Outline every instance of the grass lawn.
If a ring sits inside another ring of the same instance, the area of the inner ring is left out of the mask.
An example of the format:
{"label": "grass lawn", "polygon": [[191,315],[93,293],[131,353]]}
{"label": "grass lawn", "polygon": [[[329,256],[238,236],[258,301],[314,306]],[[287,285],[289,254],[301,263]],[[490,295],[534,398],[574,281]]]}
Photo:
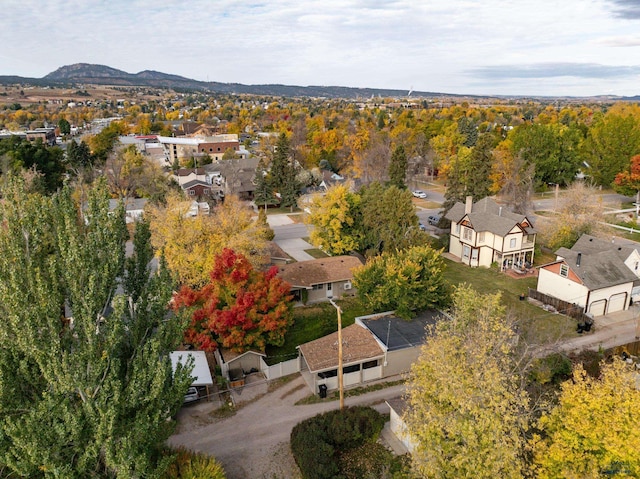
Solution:
{"label": "grass lawn", "polygon": [[446,281],[453,285],[467,283],[479,292],[485,294],[493,294],[497,292],[502,292],[502,301],[509,313],[516,315],[520,323],[520,332],[528,343],[552,342],[562,337],[569,337],[576,336],[575,328],[576,322],[571,318],[561,315],[547,312],[529,302],[520,300],[520,294],[527,294],[529,286],[534,289],[538,278],[532,277],[515,279],[493,269],[481,268],[474,268],[445,259],[446,267],[444,274]]}
{"label": "grass lawn", "polygon": [[[268,364],[274,364],[291,359],[297,355],[296,346],[337,331],[337,310],[329,303],[316,303],[311,305],[294,308],[294,323],[285,336],[285,343],[280,347],[268,346],[266,350]],[[371,314],[371,310],[364,310],[356,298],[344,298],[335,302],[342,308],[342,328],[354,324],[356,317]]]}
{"label": "grass lawn", "polygon": [[305,252],[314,258],[319,259],[317,258],[321,258],[330,257],[326,253],[321,250],[316,248],[311,248],[313,249],[307,249],[303,251]]}

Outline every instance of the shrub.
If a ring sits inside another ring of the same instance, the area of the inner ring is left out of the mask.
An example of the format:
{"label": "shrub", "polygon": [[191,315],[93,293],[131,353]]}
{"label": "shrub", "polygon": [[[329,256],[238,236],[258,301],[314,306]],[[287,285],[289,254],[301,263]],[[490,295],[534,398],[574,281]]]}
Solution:
{"label": "shrub", "polygon": [[[385,422],[384,417],[371,408],[359,406],[344,409],[343,411],[336,410],[315,416],[296,425],[293,429],[291,435],[291,448],[295,459],[305,479],[327,479],[337,477],[340,471],[340,456],[367,443],[375,442]],[[353,464],[350,460],[345,464]]]}
{"label": "shrub", "polygon": [[340,473],[346,479],[376,479],[384,477],[388,477],[388,473],[391,472],[390,465],[394,459],[392,453],[383,446],[377,443],[366,444],[356,448],[347,451],[340,455],[339,464]]}
{"label": "shrub", "polygon": [[224,471],[222,467],[214,457],[199,453],[193,452],[184,448],[179,448],[175,451],[176,455],[175,460],[168,469],[164,476],[164,479],[226,479]]}
{"label": "shrub", "polygon": [[560,354],[555,353],[543,358],[540,358],[534,361],[532,370],[530,376],[532,380],[542,385],[553,382],[556,383],[565,380],[571,375],[572,369],[572,363],[568,358]]}

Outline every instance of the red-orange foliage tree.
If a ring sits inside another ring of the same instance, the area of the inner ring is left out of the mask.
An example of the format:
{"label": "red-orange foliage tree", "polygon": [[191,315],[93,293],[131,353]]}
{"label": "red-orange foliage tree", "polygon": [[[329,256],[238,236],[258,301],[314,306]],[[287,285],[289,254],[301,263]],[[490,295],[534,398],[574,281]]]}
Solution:
{"label": "red-orange foliage tree", "polygon": [[245,256],[226,248],[216,257],[214,269],[210,272],[210,282],[197,291],[186,286],[181,289],[174,299],[174,309],[187,307],[191,313],[191,322],[185,333],[185,341],[203,350],[214,350],[219,345],[241,352],[254,348],[263,352],[266,345],[282,345],[285,333],[292,320],[290,285],[276,276],[277,268],[273,267],[267,272],[256,271]]}
{"label": "red-orange foliage tree", "polygon": [[630,196],[635,195],[640,191],[640,155],[635,155],[630,160],[629,170],[618,173],[615,178],[614,184],[614,188],[618,193]]}

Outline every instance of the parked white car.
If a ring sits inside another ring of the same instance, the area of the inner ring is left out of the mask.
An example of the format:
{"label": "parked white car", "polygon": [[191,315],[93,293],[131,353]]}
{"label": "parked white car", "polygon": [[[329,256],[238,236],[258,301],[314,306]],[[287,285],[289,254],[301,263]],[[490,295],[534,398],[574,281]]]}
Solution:
{"label": "parked white car", "polygon": [[184,397],[183,404],[186,404],[194,402],[199,400],[199,395],[198,391],[196,387],[192,386],[188,388],[187,392]]}
{"label": "parked white car", "polygon": [[421,199],[427,198],[427,194],[424,191],[420,190],[414,190],[413,192],[412,190],[412,195],[417,198],[423,198]]}

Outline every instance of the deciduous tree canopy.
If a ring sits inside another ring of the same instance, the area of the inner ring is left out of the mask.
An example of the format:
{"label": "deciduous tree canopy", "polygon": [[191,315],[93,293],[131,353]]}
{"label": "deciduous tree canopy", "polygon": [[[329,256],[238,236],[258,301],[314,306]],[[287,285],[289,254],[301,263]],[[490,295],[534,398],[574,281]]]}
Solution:
{"label": "deciduous tree canopy", "polygon": [[66,189],[50,198],[26,193],[17,182],[4,191],[4,200],[0,205],[0,374],[0,470],[10,471],[9,477],[121,478],[150,477],[168,465],[160,452],[172,429],[171,416],[176,413],[191,379],[189,368],[180,368],[173,374],[168,354],[176,345],[184,329],[178,320],[164,320],[172,289],[167,272],[151,276],[147,265],[151,257],[148,228],[142,223],[136,228],[134,255],[126,261],[124,245],[126,234],[123,207],[110,214],[106,187],[93,191],[82,214]]}
{"label": "deciduous tree canopy", "polygon": [[416,447],[412,455],[414,470],[418,477],[441,479],[467,477],[493,479],[497,478],[518,479],[524,477],[526,441],[528,397],[520,388],[520,380],[515,371],[512,355],[515,336],[500,300],[500,295],[481,295],[466,286],[460,286],[454,294],[454,305],[449,318],[443,318],[432,328],[418,360],[412,366],[408,389],[409,408],[404,418]]}
{"label": "deciduous tree canopy", "polygon": [[637,375],[621,359],[614,359],[612,363],[602,365],[600,378],[589,377],[581,365],[575,366],[573,380],[563,383],[558,405],[538,421],[543,436],[535,438],[534,457],[536,477],[543,479],[579,478],[592,479],[606,477],[621,478],[640,477],[640,457],[638,453],[640,446],[640,392],[637,387]]}
{"label": "deciduous tree canopy", "polygon": [[219,345],[241,352],[251,349],[264,351],[266,344],[280,346],[284,340],[284,335],[292,320],[290,286],[276,276],[277,268],[273,267],[267,272],[256,271],[246,257],[229,249],[224,249],[216,256],[209,283],[199,290],[183,287],[174,299],[175,308],[187,307],[190,318],[190,325],[185,334],[185,340],[201,349],[214,350]]}

